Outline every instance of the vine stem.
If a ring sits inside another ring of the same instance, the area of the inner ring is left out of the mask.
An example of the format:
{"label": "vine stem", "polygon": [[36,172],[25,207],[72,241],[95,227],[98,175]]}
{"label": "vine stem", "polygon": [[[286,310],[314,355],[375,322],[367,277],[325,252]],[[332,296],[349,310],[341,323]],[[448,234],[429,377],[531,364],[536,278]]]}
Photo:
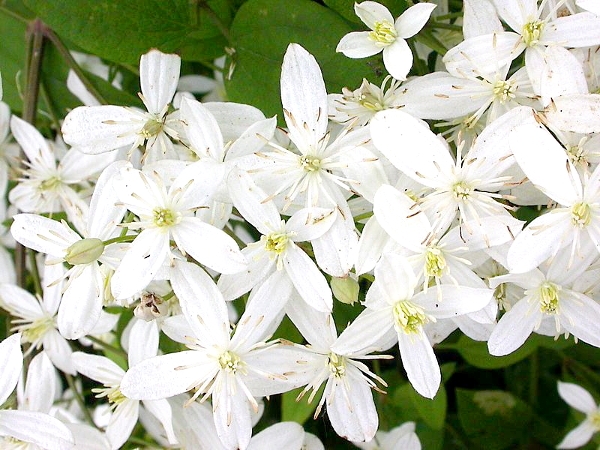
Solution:
{"label": "vine stem", "polygon": [[[27,31],[28,50],[26,72],[26,83],[22,119],[31,124],[35,125],[40,82],[41,68],[43,56],[44,36],[45,25],[40,19],[36,19],[29,23]],[[26,256],[27,249],[18,242],[15,247],[15,267],[16,271],[17,285],[21,287],[25,287]],[[23,161],[24,155],[21,149],[20,161]],[[22,168],[24,162],[21,162],[19,168]]]}

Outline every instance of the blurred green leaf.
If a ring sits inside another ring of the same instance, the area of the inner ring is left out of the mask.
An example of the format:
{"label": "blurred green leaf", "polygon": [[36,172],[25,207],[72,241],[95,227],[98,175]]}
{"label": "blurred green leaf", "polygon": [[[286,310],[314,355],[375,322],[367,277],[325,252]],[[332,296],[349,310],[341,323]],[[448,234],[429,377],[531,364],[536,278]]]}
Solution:
{"label": "blurred green leaf", "polygon": [[476,391],[457,389],[456,395],[458,415],[462,427],[470,441],[478,448],[489,450],[501,450],[515,447],[521,436],[529,431],[531,416],[530,408],[523,402],[508,392],[495,390],[485,391]]}
{"label": "blurred green leaf", "polygon": [[539,342],[535,336],[530,337],[523,346],[507,356],[498,357],[490,355],[488,349],[486,342],[475,341],[464,335],[462,335],[456,344],[447,344],[445,348],[452,348],[458,351],[463,358],[470,364],[476,367],[484,369],[496,369],[509,366],[525,358],[538,348]]}
{"label": "blurred green leaf", "polygon": [[3,95],[3,101],[9,105],[14,114],[22,110],[23,104],[17,85],[17,81],[22,87],[25,83],[25,69],[26,47],[25,39],[26,37],[26,24],[0,10],[0,54],[0,72],[2,77]]}
{"label": "blurred green leaf", "polygon": [[[358,24],[362,24],[361,29],[362,27],[366,32],[368,29],[356,14],[354,8],[355,3],[360,3],[360,1],[350,0],[324,0],[324,3],[329,7],[337,12],[348,21]],[[378,0],[379,3],[387,7],[394,17],[398,17],[402,12],[408,8],[407,0]]]}
{"label": "blurred green leaf", "polygon": [[232,76],[225,82],[228,98],[233,101],[251,104],[259,108],[268,116],[281,115],[279,82],[283,56],[289,43],[298,43],[314,55],[321,67],[328,92],[340,92],[344,86],[358,87],[364,77],[374,82],[381,80],[381,75],[371,68],[369,60],[361,59],[353,60],[335,52],[338,42],[344,35],[352,30],[346,21],[333,11],[309,0],[291,0],[284,2],[277,0],[251,0],[242,5],[234,19],[231,30],[232,39],[235,52],[232,57]]}
{"label": "blurred green leaf", "polygon": [[325,386],[325,382],[319,389],[312,402],[308,404],[308,399],[311,391],[306,393],[306,395],[298,401],[295,400],[303,388],[299,388],[282,394],[281,415],[281,421],[293,421],[303,425],[313,414],[318,404],[323,392]]}
{"label": "blurred green leaf", "polygon": [[412,402],[419,414],[421,419],[430,427],[437,430],[442,430],[446,419],[447,401],[447,395],[444,385],[441,385],[439,390],[433,399],[426,398],[420,395],[413,389],[411,392],[410,398]]}

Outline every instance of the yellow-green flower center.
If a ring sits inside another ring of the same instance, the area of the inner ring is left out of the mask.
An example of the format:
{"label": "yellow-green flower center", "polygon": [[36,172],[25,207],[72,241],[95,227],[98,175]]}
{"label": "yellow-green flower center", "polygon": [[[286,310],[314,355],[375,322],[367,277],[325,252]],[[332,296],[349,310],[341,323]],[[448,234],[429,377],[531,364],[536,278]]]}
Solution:
{"label": "yellow-green flower center", "polygon": [[494,84],[493,88],[493,92],[494,96],[499,102],[503,104],[508,100],[513,100],[516,96],[513,90],[513,84],[509,81],[499,80]]}
{"label": "yellow-green flower center", "polygon": [[120,385],[115,385],[111,386],[106,386],[102,388],[92,388],[91,391],[96,394],[96,398],[101,398],[106,397],[110,404],[111,409],[115,408],[120,404],[124,402],[127,398],[121,393],[120,389]]}
{"label": "yellow-green flower center", "polygon": [[307,172],[313,172],[321,170],[321,159],[317,157],[308,155],[303,155],[299,158],[301,167]]}
{"label": "yellow-green flower center", "polygon": [[267,251],[276,253],[278,255],[284,252],[287,246],[289,238],[287,233],[272,233],[266,237],[265,247]]}
{"label": "yellow-green flower center", "polygon": [[459,181],[452,186],[452,190],[454,197],[458,200],[467,200],[474,189],[465,181]]}
{"label": "yellow-green flower center", "polygon": [[43,338],[48,331],[55,328],[55,321],[53,317],[48,314],[30,321],[25,319],[17,319],[13,320],[13,324],[15,324],[14,330],[22,333],[22,340],[35,346],[39,346]]}
{"label": "yellow-green flower center", "polygon": [[174,225],[180,222],[181,218],[181,213],[164,208],[155,208],[153,211],[153,220],[154,224],[158,227],[169,227]]}
{"label": "yellow-green flower center", "polygon": [[382,47],[387,46],[394,42],[397,37],[397,33],[393,23],[386,20],[375,22],[373,31],[369,32],[369,38],[378,45]]}
{"label": "yellow-green flower center", "polygon": [[139,133],[143,138],[148,139],[159,134],[163,130],[164,126],[164,122],[156,118],[151,118],[146,122],[142,128]]}
{"label": "yellow-green flower center", "polygon": [[574,225],[580,227],[584,227],[588,226],[591,222],[592,218],[590,204],[580,202],[575,204],[571,208],[571,220]]}
{"label": "yellow-green flower center", "polygon": [[527,46],[534,46],[538,44],[543,29],[545,24],[542,20],[536,20],[535,21],[529,22],[523,26],[522,34],[524,42]]}
{"label": "yellow-green flower center", "polygon": [[39,190],[42,191],[49,191],[54,190],[59,186],[63,183],[62,182],[60,178],[55,176],[48,179],[42,181],[39,186]]}
{"label": "yellow-green flower center", "polygon": [[551,315],[558,313],[559,305],[559,295],[560,287],[553,283],[546,281],[541,285],[539,289],[540,305],[540,309],[542,313]]}
{"label": "yellow-green flower center", "polygon": [[222,369],[229,373],[235,374],[238,370],[245,374],[245,364],[238,355],[234,353],[229,351],[225,351],[219,356],[218,361],[221,368]]}
{"label": "yellow-green flower center", "polygon": [[600,410],[596,410],[588,414],[587,419],[597,431],[600,431]]}
{"label": "yellow-green flower center", "polygon": [[425,265],[424,269],[425,273],[428,277],[441,277],[444,271],[447,266],[446,261],[444,255],[442,251],[438,246],[432,246],[428,247],[425,255]]}
{"label": "yellow-green flower center", "polygon": [[393,312],[395,321],[395,326],[398,331],[402,331],[406,334],[414,334],[420,332],[422,326],[430,321],[430,317],[426,314],[422,308],[407,300],[403,300],[396,303],[393,308]]}
{"label": "yellow-green flower center", "polygon": [[346,369],[346,358],[335,353],[331,352],[328,356],[329,356],[328,361],[328,368],[335,378],[340,378],[345,375]]}
{"label": "yellow-green flower center", "polygon": [[72,265],[88,264],[97,260],[103,253],[105,246],[101,239],[94,238],[87,238],[76,242],[66,249],[66,253],[64,258],[66,262]]}

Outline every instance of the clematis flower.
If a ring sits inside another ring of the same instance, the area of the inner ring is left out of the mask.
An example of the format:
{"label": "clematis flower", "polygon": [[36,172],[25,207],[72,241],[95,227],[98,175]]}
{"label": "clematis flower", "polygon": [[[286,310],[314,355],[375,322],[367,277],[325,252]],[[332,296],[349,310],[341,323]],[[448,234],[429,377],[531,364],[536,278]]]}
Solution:
{"label": "clematis flower", "polygon": [[140,97],[147,109],[147,113],[134,108],[110,105],[92,106],[84,106],[76,108],[67,115],[63,124],[62,132],[65,142],[83,153],[94,155],[130,146],[132,151],[143,144],[146,148],[146,159],[152,160],[158,158],[161,154],[171,157],[175,155],[170,137],[178,140],[179,134],[173,126],[174,121],[172,117],[167,115],[169,104],[174,96],[178,81],[181,61],[179,56],[171,54],[164,54],[157,50],[152,50],[140,58],[140,76],[141,92]]}
{"label": "clematis flower", "polygon": [[565,437],[557,446],[558,449],[570,449],[582,447],[591,439],[594,434],[600,431],[600,407],[598,406],[590,393],[582,387],[576,384],[563,382],[558,381],[558,392],[562,399],[575,409],[587,415],[586,418],[575,428],[568,433]]}
{"label": "clematis flower", "polygon": [[344,36],[339,43],[336,50],[351,58],[362,58],[371,56],[383,51],[383,60],[386,68],[393,77],[399,80],[405,80],[408,73],[412,66],[413,58],[412,53],[405,39],[414,36],[426,23],[436,5],[429,3],[419,3],[409,8],[395,21],[391,13],[385,6],[373,1],[366,1],[355,5],[355,11],[358,16],[372,31],[368,32],[353,32]]}

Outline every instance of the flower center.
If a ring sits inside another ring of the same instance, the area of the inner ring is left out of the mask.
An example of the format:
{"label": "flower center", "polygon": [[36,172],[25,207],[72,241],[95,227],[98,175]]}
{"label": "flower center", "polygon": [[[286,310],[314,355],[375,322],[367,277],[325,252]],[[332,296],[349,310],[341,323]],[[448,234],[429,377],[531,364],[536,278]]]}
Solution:
{"label": "flower center", "polygon": [[238,370],[245,374],[245,364],[238,355],[234,353],[229,351],[225,351],[219,356],[218,361],[221,368],[222,369],[229,373],[235,374]]}
{"label": "flower center", "polygon": [[267,251],[275,253],[278,255],[284,252],[286,248],[289,239],[288,234],[284,233],[273,233],[266,236],[266,240],[265,247]]}
{"label": "flower center", "polygon": [[529,22],[523,26],[522,34],[525,44],[530,47],[538,44],[543,29],[545,24],[542,20],[536,20],[535,21]]}
{"label": "flower center", "polygon": [[445,258],[443,253],[441,249],[437,246],[428,247],[425,256],[425,274],[429,277],[440,277],[444,271],[447,266]]}
{"label": "flower center", "polygon": [[42,181],[39,186],[39,190],[42,191],[50,191],[54,190],[59,186],[63,183],[62,182],[60,178],[56,176],[55,176],[48,179]]}
{"label": "flower center", "polygon": [[467,200],[474,189],[465,181],[459,181],[452,186],[452,192],[456,200]]}
{"label": "flower center", "polygon": [[419,332],[424,324],[430,322],[431,318],[425,314],[424,310],[410,301],[406,300],[397,302],[394,306],[393,310],[395,321],[395,326],[397,330],[401,330],[406,334],[414,334]]}
{"label": "flower center", "polygon": [[31,343],[35,348],[39,347],[43,338],[48,331],[55,328],[55,321],[53,317],[49,315],[45,315],[31,321],[26,319],[17,319],[13,320],[13,324],[15,324],[14,330],[22,333],[22,338],[23,342]]}
{"label": "flower center", "polygon": [[545,314],[552,315],[558,313],[559,305],[559,297],[558,292],[560,291],[560,287],[553,283],[549,282],[545,282],[539,287],[540,305],[540,311]]}
{"label": "flower center", "polygon": [[494,297],[497,303],[499,308],[508,311],[511,306],[507,299],[506,292],[506,284],[499,284],[494,290]]}
{"label": "flower center", "polygon": [[494,84],[493,88],[493,92],[494,96],[500,103],[504,104],[508,100],[513,100],[516,96],[513,90],[513,84],[509,81],[499,80]]}
{"label": "flower center", "polygon": [[168,209],[160,208],[155,208],[153,211],[153,220],[154,224],[158,227],[169,227],[179,223],[181,219],[181,214],[172,210]]}
{"label": "flower center", "polygon": [[373,41],[379,46],[384,47],[389,45],[395,41],[397,37],[397,33],[393,24],[386,20],[375,22],[373,31],[370,32],[368,36]]}
{"label": "flower center", "polygon": [[591,209],[589,204],[580,202],[573,205],[571,209],[571,220],[572,224],[581,228],[588,226],[591,222],[592,219],[591,214]]}
{"label": "flower center", "polygon": [[317,157],[308,155],[304,155],[299,158],[301,167],[307,172],[315,172],[321,170],[321,159]]}
{"label": "flower center", "polygon": [[110,404],[111,409],[115,409],[118,405],[124,402],[127,398],[121,393],[120,389],[120,385],[116,385],[108,386],[104,385],[106,386],[102,388],[92,388],[91,391],[96,394],[96,398],[100,398],[107,397]]}
{"label": "flower center", "polygon": [[345,375],[346,369],[346,358],[335,353],[331,352],[328,356],[329,356],[328,361],[328,368],[335,378],[340,378]]}
{"label": "flower center", "polygon": [[600,431],[600,410],[596,410],[596,411],[590,413],[587,418],[588,420],[592,425],[595,429],[596,431]]}
{"label": "flower center", "polygon": [[164,126],[164,122],[157,117],[151,117],[144,125],[142,129],[141,129],[139,133],[143,138],[148,139],[159,134],[163,130]]}

